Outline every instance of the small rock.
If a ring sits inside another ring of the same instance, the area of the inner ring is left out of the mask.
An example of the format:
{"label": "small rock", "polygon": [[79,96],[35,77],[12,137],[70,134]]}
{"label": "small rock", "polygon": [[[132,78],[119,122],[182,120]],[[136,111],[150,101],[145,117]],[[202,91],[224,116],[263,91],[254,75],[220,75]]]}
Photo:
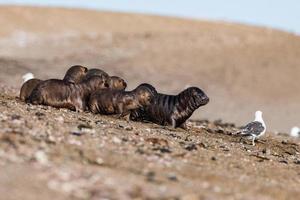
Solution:
{"label": "small rock", "polygon": [[282,142],[280,143],[285,144],[289,144],[288,140],[282,140]]}
{"label": "small rock", "polygon": [[155,172],[154,171],[150,171],[146,173],[147,181],[152,182],[154,181],[155,177]]}
{"label": "small rock", "polygon": [[174,174],[170,174],[167,176],[169,180],[174,181],[178,181],[177,176]]}
{"label": "small rock", "polygon": [[103,125],[106,124],[104,121],[98,120],[94,123],[98,125],[99,124]]}
{"label": "small rock", "polygon": [[126,125],[125,130],[129,131],[133,130],[133,127],[131,126],[127,126]]}
{"label": "small rock", "polygon": [[281,163],[288,164],[288,161],[284,160],[280,160],[279,162]]}
{"label": "small rock", "polygon": [[158,147],[160,148],[155,148],[152,150],[158,150],[162,153],[171,153],[172,151],[167,147]]}
{"label": "small rock", "polygon": [[216,133],[221,133],[222,134],[226,132],[222,129],[220,128],[219,128],[216,130]]}
{"label": "small rock", "polygon": [[187,146],[186,144],[184,148],[189,151],[197,150],[197,146],[194,144],[187,144]]}
{"label": "small rock", "polygon": [[211,159],[212,161],[216,161],[218,159],[216,157],[212,156]]}
{"label": "small rock", "polygon": [[41,112],[36,112],[35,115],[40,118],[44,116],[45,116],[45,114]]}
{"label": "small rock", "polygon": [[34,156],[37,162],[41,163],[39,164],[47,165],[48,163],[48,158],[45,152],[40,150],[38,151],[34,154]]}
{"label": "small rock", "polygon": [[117,137],[114,136],[112,140],[115,144],[121,144],[122,140]]}
{"label": "small rock", "polygon": [[55,118],[56,121],[62,123],[64,122],[64,118],[62,116],[58,116],[60,117]]}
{"label": "small rock", "polygon": [[205,143],[201,142],[200,144],[199,142],[199,146],[206,149],[208,148],[208,145]]}
{"label": "small rock", "polygon": [[75,131],[71,132],[71,134],[76,136],[80,136],[84,134],[84,132],[78,131]]}
{"label": "small rock", "polygon": [[263,153],[267,155],[271,155],[271,150],[266,148],[265,147],[262,151]]}
{"label": "small rock", "polygon": [[85,129],[93,129],[93,127],[91,125],[87,124],[81,124],[79,125],[78,126],[79,131],[80,130]]}
{"label": "small rock", "polygon": [[103,159],[99,157],[100,158],[98,158],[95,160],[98,165],[100,165],[104,164],[104,160]]}
{"label": "small rock", "polygon": [[298,160],[294,161],[295,164],[300,165],[300,159],[296,159]]}
{"label": "small rock", "polygon": [[21,118],[21,116],[19,115],[13,114],[11,117],[12,120],[20,120]]}

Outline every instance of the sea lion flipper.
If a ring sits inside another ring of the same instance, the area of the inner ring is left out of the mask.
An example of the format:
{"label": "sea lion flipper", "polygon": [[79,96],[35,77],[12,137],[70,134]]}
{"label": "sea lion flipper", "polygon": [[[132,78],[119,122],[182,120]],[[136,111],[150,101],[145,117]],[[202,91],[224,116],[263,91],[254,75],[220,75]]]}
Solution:
{"label": "sea lion flipper", "polygon": [[175,130],[176,126],[176,121],[172,116],[171,120],[172,124],[172,128],[174,128]]}
{"label": "sea lion flipper", "polygon": [[189,129],[187,127],[187,126],[186,122],[185,122],[181,124],[180,127],[181,128],[185,130]]}

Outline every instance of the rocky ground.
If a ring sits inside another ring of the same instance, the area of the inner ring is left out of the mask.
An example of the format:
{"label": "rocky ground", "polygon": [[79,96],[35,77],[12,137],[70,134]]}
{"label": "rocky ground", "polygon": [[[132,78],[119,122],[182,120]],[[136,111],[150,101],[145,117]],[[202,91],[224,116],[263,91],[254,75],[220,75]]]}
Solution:
{"label": "rocky ground", "polygon": [[283,135],[276,135],[269,133],[253,147],[250,140],[240,141],[239,137],[232,135],[237,129],[234,124],[224,123],[220,121],[210,122],[205,120],[197,121],[188,121],[189,131],[164,127],[149,123],[128,122],[107,116],[94,115],[90,113],[78,113],[71,111],[43,106],[34,106],[25,104],[16,98],[18,90],[2,85],[0,100],[0,187],[1,199],[11,200],[18,199],[157,199],[297,199],[300,194],[300,141]]}
{"label": "rocky ground", "polygon": [[[181,199],[185,200],[206,199],[298,199],[300,192],[300,141],[285,134],[275,134],[275,132],[288,132],[290,127],[298,125],[300,116],[300,98],[298,78],[300,71],[300,41],[299,36],[275,30],[228,23],[177,19],[153,16],[66,9],[0,6],[0,98],[0,199],[10,200],[31,199]],[[159,92],[176,94],[189,84],[202,88],[210,98],[209,104],[197,110],[188,124],[188,131],[155,125],[150,123],[127,122],[107,116],[93,115],[89,113],[77,113],[63,109],[59,110],[51,107],[26,105],[17,98],[22,81],[21,76],[29,71],[41,79],[62,78],[66,70],[73,64],[80,64],[90,67],[98,67],[113,75],[121,76],[127,81],[130,89],[143,82],[147,82],[155,86]],[[263,111],[268,130],[267,134],[253,147],[250,141],[240,141],[239,137],[232,135],[240,125],[252,120],[254,112],[259,109]]]}

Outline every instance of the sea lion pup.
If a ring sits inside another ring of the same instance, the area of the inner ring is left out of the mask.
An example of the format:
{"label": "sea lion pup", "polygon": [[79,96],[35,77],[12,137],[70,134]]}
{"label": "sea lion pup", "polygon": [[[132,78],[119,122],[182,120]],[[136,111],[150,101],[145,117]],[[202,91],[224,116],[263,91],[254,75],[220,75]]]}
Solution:
{"label": "sea lion pup", "polygon": [[100,89],[108,88],[107,80],[103,77],[98,76],[94,76],[89,79],[77,84],[71,83],[63,80],[53,79],[48,80],[44,81],[37,86],[32,92],[28,100],[28,102],[35,105],[39,104],[51,106],[58,108],[66,108],[77,111],[82,111],[86,110],[86,106],[88,101],[88,99],[91,93]]}
{"label": "sea lion pup", "polygon": [[144,83],[140,85],[135,89],[131,91],[116,90],[112,89],[108,89],[100,90],[92,94],[89,101],[89,107],[92,113],[96,114],[98,113],[107,115],[118,114],[119,119],[120,118],[125,116],[128,122],[130,115],[133,110],[152,104],[157,93],[154,87],[149,84]]}
{"label": "sea lion pup", "polygon": [[189,87],[181,92],[177,95],[169,95],[157,93],[155,100],[156,103],[140,109],[134,111],[131,116],[131,120],[144,121],[149,121],[161,125],[172,125],[173,128],[181,127],[185,129],[187,128],[185,123],[188,118],[192,115],[195,110],[202,106],[206,105],[209,101],[209,99],[205,93],[200,89],[196,87]]}
{"label": "sea lion pup", "polygon": [[117,76],[112,76],[108,78],[109,82],[108,80],[109,84],[109,88],[116,90],[125,90],[127,86],[127,83],[124,81],[125,80]]}
{"label": "sea lion pup", "polygon": [[110,77],[107,73],[100,69],[94,68],[90,69],[89,69],[86,74],[85,79],[85,80],[88,79],[93,76],[102,76],[108,79]]}
{"label": "sea lion pup", "polygon": [[[26,101],[29,97],[33,90],[37,85],[43,81],[44,80],[37,79],[33,77],[33,74],[29,73],[28,73],[23,76],[24,82],[21,88],[20,93],[20,98],[22,101]],[[85,77],[88,70],[87,68],[79,65],[75,65],[75,66],[70,67],[67,71],[63,79],[65,81],[72,83],[78,83],[82,81]]]}
{"label": "sea lion pup", "polygon": [[111,76],[102,70],[101,69],[91,68],[93,69],[89,69],[86,75],[85,79],[87,79],[93,76],[102,76],[106,77],[109,81],[110,88],[112,89],[121,90],[125,90],[127,86],[127,83],[121,78],[117,76]]}
{"label": "sea lion pup", "polygon": [[87,68],[80,65],[75,65],[71,67],[70,67],[67,71],[63,79],[65,81],[72,83],[78,83],[82,82],[85,78],[88,71],[88,69]]}

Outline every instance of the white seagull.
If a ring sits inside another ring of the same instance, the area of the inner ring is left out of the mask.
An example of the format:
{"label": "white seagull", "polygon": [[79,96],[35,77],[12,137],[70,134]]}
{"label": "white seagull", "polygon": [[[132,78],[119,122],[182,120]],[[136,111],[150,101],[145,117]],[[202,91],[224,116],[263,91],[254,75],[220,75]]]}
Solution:
{"label": "white seagull", "polygon": [[252,145],[255,146],[255,139],[256,139],[260,137],[265,134],[266,130],[266,126],[263,120],[262,116],[262,112],[260,111],[256,111],[255,113],[255,117],[254,121],[249,123],[245,126],[239,131],[236,133],[239,134],[242,136],[248,137],[251,138],[252,136]]}
{"label": "white seagull", "polygon": [[300,135],[300,128],[298,127],[293,127],[290,132],[290,136],[295,137],[299,137]]}
{"label": "white seagull", "polygon": [[26,73],[26,74],[22,76],[23,82],[24,83],[28,81],[29,80],[34,78],[34,75],[31,73]]}

